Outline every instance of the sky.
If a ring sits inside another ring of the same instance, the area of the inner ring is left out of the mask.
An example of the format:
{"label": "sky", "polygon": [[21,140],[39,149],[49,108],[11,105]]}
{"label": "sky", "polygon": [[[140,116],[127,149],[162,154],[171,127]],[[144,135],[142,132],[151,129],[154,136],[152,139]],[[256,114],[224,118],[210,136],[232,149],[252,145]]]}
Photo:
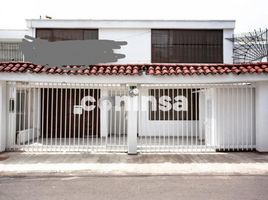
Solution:
{"label": "sky", "polygon": [[235,33],[241,33],[250,31],[261,28],[268,28],[268,0],[182,0],[100,0],[41,0],[1,0],[0,23],[0,29],[26,29],[26,24],[25,19],[37,19],[41,17],[50,16],[54,19],[168,19],[185,20],[189,19],[206,20],[224,20],[229,19],[236,20],[236,26]]}

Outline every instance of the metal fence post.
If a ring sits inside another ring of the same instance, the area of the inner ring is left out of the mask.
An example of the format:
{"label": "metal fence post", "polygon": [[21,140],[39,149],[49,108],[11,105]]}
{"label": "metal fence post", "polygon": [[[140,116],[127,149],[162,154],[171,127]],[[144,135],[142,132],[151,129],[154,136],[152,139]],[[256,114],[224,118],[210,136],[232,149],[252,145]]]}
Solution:
{"label": "metal fence post", "polygon": [[128,107],[128,118],[127,122],[128,128],[127,130],[128,138],[127,142],[128,146],[128,154],[137,154],[137,141],[138,123],[138,91],[136,87],[137,86],[130,86],[129,88]]}

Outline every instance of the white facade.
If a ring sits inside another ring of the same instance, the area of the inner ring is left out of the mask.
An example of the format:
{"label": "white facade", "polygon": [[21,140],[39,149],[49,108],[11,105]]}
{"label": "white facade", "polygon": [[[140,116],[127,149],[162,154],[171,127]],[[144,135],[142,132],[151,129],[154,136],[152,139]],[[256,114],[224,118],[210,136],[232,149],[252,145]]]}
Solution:
{"label": "white facade", "polygon": [[229,40],[225,39],[228,38],[232,38],[234,33],[234,29],[224,29],[223,32],[223,62],[226,63],[230,64],[233,63],[233,43]]}
{"label": "white facade", "polygon": [[111,28],[113,29],[107,28],[101,28],[103,29],[99,29],[99,39],[106,39],[118,41],[127,41],[128,44],[121,47],[121,49],[115,50],[116,52],[114,53],[121,53],[126,55],[126,57],[117,61],[117,63],[123,63],[127,64],[134,63],[151,63],[151,30],[149,29],[141,29],[119,28]]}
{"label": "white facade", "polygon": [[235,24],[235,20],[68,20],[28,19],[27,22],[27,30],[0,30],[0,39],[13,41],[21,40],[26,34],[35,37],[35,32],[36,28],[90,28],[99,30],[99,39],[107,39],[121,41],[126,41],[128,44],[116,52],[126,54],[126,58],[117,60],[117,63],[151,63],[151,29],[218,29],[223,30],[223,59],[224,63],[232,63],[233,59],[232,42],[225,38],[231,38],[234,32]]}
{"label": "white facade", "polygon": [[[224,75],[163,76],[150,76],[143,74],[139,76],[104,76],[56,75],[20,73],[0,73],[0,109],[1,113],[0,120],[1,125],[0,134],[0,151],[2,151],[9,145],[6,141],[6,132],[7,126],[5,121],[8,111],[8,99],[5,98],[10,94],[6,90],[6,81],[48,82],[53,83],[85,83],[108,84],[112,83],[117,84],[133,84],[139,86],[142,84],[171,84],[167,87],[173,88],[172,84],[211,84],[242,83],[247,82],[256,83],[256,97],[252,100],[250,94],[255,95],[254,90],[243,91],[245,89],[230,90],[215,90],[215,88],[208,88],[204,93],[200,94],[200,112],[198,121],[174,121],[170,120],[158,121],[153,121],[148,119],[148,112],[143,112],[139,117],[137,112],[133,111],[128,113],[128,120],[123,117],[129,127],[128,130],[128,149],[129,153],[136,153],[137,149],[137,130],[141,137],[162,135],[168,132],[169,136],[182,136],[177,134],[176,130],[180,129],[182,134],[189,135],[191,131],[187,127],[196,129],[195,135],[206,139],[207,144],[211,146],[228,146],[233,149],[236,144],[240,149],[240,144],[247,145],[254,143],[258,151],[268,151],[268,135],[267,118],[268,110],[266,105],[268,101],[267,90],[267,84],[268,78],[266,74]],[[99,33],[99,39],[107,39],[119,41],[127,41],[128,44],[116,52],[126,54],[126,58],[118,60],[118,63],[130,64],[147,63],[151,63],[151,29],[219,29],[223,30],[223,53],[224,63],[232,63],[232,42],[225,38],[231,38],[234,31],[235,21],[211,21],[207,20],[203,21],[193,20],[27,20],[28,30],[14,31],[0,31],[0,41],[18,41],[26,34],[35,37],[35,28],[91,28],[98,29]],[[113,123],[112,130],[117,125],[112,121],[109,122],[108,113],[105,107],[101,111],[101,136],[104,137],[108,135],[109,123]],[[139,99],[135,97],[129,102],[129,106],[135,107]],[[104,87],[100,93],[104,97],[108,96],[108,91]],[[10,122],[16,116],[9,114],[8,119]],[[219,115],[214,111],[222,110],[223,116]],[[146,90],[142,90],[140,95],[147,95]],[[252,137],[250,136],[256,127],[256,134]],[[250,126],[246,123],[253,120],[254,124]],[[236,133],[242,133],[241,137]],[[22,132],[21,135],[27,133]],[[254,106],[249,108],[249,105]]]}
{"label": "white facade", "polygon": [[0,81],[0,152],[5,151],[6,145],[6,140],[7,136],[6,131],[6,119],[7,109],[6,104],[7,106],[6,86],[6,82],[4,81]]}
{"label": "white facade", "polygon": [[257,83],[256,90],[256,138],[257,150],[261,152],[268,152],[268,108],[267,104],[268,100],[268,81],[264,81],[266,82],[261,82]]}

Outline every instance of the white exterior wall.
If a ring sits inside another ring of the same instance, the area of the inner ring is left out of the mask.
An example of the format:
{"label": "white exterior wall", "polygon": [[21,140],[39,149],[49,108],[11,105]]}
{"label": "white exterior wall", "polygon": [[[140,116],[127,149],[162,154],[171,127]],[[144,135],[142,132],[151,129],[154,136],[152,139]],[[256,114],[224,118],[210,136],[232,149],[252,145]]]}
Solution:
{"label": "white exterior wall", "polygon": [[232,38],[234,33],[234,29],[224,29],[223,32],[223,58],[224,58],[223,62],[227,64],[233,64],[233,42],[227,39],[228,38]]}
{"label": "white exterior wall", "polygon": [[[151,29],[123,28],[112,29],[108,28],[104,29],[99,29],[99,39],[107,39],[119,41],[125,41],[129,44],[122,46],[120,50],[115,50],[116,53],[121,53],[126,55],[126,58],[120,59],[115,63],[122,63],[127,64],[136,63],[134,64],[141,63],[151,63]],[[234,29],[223,29],[223,62],[227,64],[233,64],[233,43],[226,38],[231,38],[234,32]]]}
{"label": "white exterior wall", "polygon": [[32,19],[27,21],[28,30],[0,30],[0,41],[19,41],[26,35],[35,36],[35,32],[36,28],[90,28],[99,29],[99,39],[106,39],[126,41],[129,43],[121,49],[116,51],[116,52],[125,54],[127,57],[123,59],[119,59],[117,63],[151,63],[151,29],[219,29],[223,30],[223,49],[224,63],[232,63],[232,54],[233,56],[232,43],[225,38],[231,38],[235,27],[235,21],[231,20],[60,20]]}
{"label": "white exterior wall", "polygon": [[106,39],[120,41],[125,41],[129,44],[120,47],[122,48],[118,50],[115,50],[115,53],[121,53],[126,55],[125,59],[120,59],[116,62],[119,63],[151,63],[151,30],[149,29],[123,29],[119,28],[121,29],[99,29],[99,39]]}
{"label": "white exterior wall", "polygon": [[[14,140],[16,133],[16,111],[15,113],[16,105],[16,87],[12,87],[9,85],[7,85],[6,90],[6,103],[7,107],[6,112],[7,112],[6,125],[7,129],[6,134],[7,132],[6,141],[6,147],[10,147],[12,145],[12,141]],[[14,102],[14,110],[12,111],[9,109],[10,105],[10,100],[13,100]]]}
{"label": "white exterior wall", "polygon": [[0,81],[0,152],[4,151],[6,147],[6,136],[7,136],[6,132],[7,128],[6,126],[6,122],[7,114],[6,116],[7,108],[6,90],[6,82],[4,81]]}
{"label": "white exterior wall", "polygon": [[[139,122],[140,122],[139,131],[139,136],[170,136],[198,136],[199,134],[198,126],[199,122],[198,120],[194,121],[190,120],[171,120],[167,119],[163,120],[149,120],[150,113],[149,111],[149,107],[148,103],[144,102],[140,103],[142,104],[141,108],[140,108],[142,111],[139,116],[140,117]],[[141,96],[149,96],[148,91],[149,90],[141,90],[141,93],[140,91]]]}
{"label": "white exterior wall", "polygon": [[169,119],[163,120],[149,120],[149,112],[143,112],[141,116],[141,124],[140,129],[139,136],[185,136],[183,137],[190,136],[199,136],[199,132],[200,132],[198,127],[199,121],[181,120],[167,120]]}
{"label": "white exterior wall", "polygon": [[218,29],[223,30],[223,49],[224,63],[233,63],[232,54],[233,56],[232,43],[225,38],[231,38],[234,30],[235,24],[235,20],[68,20],[30,19],[26,20],[30,35],[35,36],[35,28],[88,28],[99,29],[99,39],[123,40],[128,42],[128,45],[117,51],[126,55],[127,57],[123,59],[119,59],[116,63],[151,63],[151,29]]}
{"label": "white exterior wall", "polygon": [[256,149],[261,152],[268,152],[268,81],[264,81],[266,82],[261,82],[257,83],[256,88]]}

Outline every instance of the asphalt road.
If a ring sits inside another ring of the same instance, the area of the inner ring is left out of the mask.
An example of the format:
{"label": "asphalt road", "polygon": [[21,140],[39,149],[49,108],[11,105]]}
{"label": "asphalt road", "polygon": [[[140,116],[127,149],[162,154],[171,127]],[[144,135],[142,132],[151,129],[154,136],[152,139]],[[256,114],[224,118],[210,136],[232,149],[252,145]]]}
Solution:
{"label": "asphalt road", "polygon": [[0,199],[7,200],[15,199],[24,200],[37,200],[41,199],[52,200],[58,200],[69,199],[73,200],[92,199],[96,200],[109,199],[123,200],[134,199],[145,200],[143,199],[158,200],[182,199],[184,200],[205,199],[220,200],[225,199],[264,200],[268,200],[268,176],[131,176],[116,176],[104,177],[100,176],[78,177],[73,177],[0,177]]}

